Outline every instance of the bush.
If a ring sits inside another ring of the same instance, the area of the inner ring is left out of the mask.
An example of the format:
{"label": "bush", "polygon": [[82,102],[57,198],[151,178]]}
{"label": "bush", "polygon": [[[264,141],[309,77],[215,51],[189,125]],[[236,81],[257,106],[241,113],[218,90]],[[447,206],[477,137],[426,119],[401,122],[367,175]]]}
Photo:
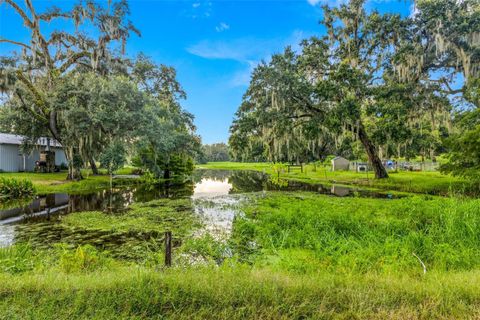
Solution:
{"label": "bush", "polygon": [[32,182],[28,180],[18,180],[10,178],[0,178],[0,196],[11,198],[17,198],[29,196],[36,194],[36,189]]}
{"label": "bush", "polygon": [[68,170],[68,166],[67,164],[62,162],[59,166],[59,168],[61,171],[65,171]]}

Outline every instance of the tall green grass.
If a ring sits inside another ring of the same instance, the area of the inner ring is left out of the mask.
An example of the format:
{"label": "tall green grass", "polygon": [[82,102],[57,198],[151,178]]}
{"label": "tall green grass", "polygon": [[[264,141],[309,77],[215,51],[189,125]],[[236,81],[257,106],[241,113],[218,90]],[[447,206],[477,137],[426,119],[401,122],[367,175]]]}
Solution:
{"label": "tall green grass", "polygon": [[0,248],[0,274],[21,275],[32,273],[55,272],[67,274],[81,272],[90,272],[98,270],[104,270],[115,265],[114,261],[107,252],[103,252],[90,245],[81,245],[74,248],[71,248],[63,244],[54,245],[50,250],[35,250],[33,246],[28,243],[20,243],[8,247]]}
{"label": "tall green grass", "polygon": [[302,193],[270,193],[267,197],[257,199],[256,203],[249,205],[244,218],[238,218],[234,226],[234,240],[236,248],[243,258],[262,265],[272,266],[278,269],[302,273],[314,272],[320,269],[344,274],[372,272],[393,273],[403,272],[422,275],[423,271],[422,262],[426,265],[427,272],[432,270],[441,271],[480,269],[480,200],[469,200],[414,197],[394,200],[352,198],[338,198]]}
{"label": "tall green grass", "polygon": [[26,275],[21,277],[0,275],[0,319],[7,319],[464,319],[477,317],[480,310],[480,272],[442,274],[429,274],[421,280],[404,275],[392,276],[380,276],[373,274],[358,276],[346,276],[320,272],[314,275],[306,276],[273,272],[267,269],[259,270],[235,265],[216,268],[176,268],[164,271],[134,267],[122,267],[109,271],[67,274],[56,272]]}
{"label": "tall green grass", "polygon": [[0,248],[0,272],[13,274],[17,273],[21,273],[33,270],[37,262],[36,255],[28,244],[20,244],[13,246],[4,248]]}

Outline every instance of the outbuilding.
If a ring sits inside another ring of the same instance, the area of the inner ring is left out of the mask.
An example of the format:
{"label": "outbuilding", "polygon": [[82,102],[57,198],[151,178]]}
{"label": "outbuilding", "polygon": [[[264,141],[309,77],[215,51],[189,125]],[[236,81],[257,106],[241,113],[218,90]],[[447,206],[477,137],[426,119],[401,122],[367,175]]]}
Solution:
{"label": "outbuilding", "polygon": [[332,166],[332,171],[344,171],[349,170],[350,161],[340,156],[338,156],[331,160]]}
{"label": "outbuilding", "polygon": [[367,172],[372,170],[371,166],[367,163],[369,162],[358,162],[356,161],[351,163],[350,170],[357,172]]}
{"label": "outbuilding", "polygon": [[40,158],[40,153],[43,151],[51,151],[55,152],[55,165],[58,166],[68,164],[62,146],[54,140],[46,138],[40,138],[33,148],[33,150],[28,153],[22,152],[22,144],[25,138],[19,135],[0,133],[0,172],[20,172],[24,171],[29,172],[34,171],[37,162]]}

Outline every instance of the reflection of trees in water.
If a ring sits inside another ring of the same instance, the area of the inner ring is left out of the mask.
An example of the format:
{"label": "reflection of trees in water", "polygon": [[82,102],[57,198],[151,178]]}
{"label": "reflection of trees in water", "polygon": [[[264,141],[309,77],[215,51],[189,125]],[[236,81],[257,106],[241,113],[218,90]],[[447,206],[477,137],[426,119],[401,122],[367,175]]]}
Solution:
{"label": "reflection of trees in water", "polygon": [[166,182],[166,183],[150,185],[141,186],[136,189],[134,193],[134,202],[146,202],[162,198],[179,198],[188,197],[192,195],[194,190],[194,185],[192,181],[180,184],[173,184]]}
{"label": "reflection of trees in water", "polygon": [[120,212],[126,209],[134,202],[146,202],[162,198],[177,198],[188,197],[193,194],[194,186],[192,182],[181,184],[176,184],[168,183],[138,186],[134,188],[103,190],[94,193],[70,195],[66,194],[51,194],[39,197],[33,200],[28,200],[28,202],[20,202],[16,207],[14,202],[7,208],[0,211],[0,220],[17,217],[30,221],[48,220],[54,215],[84,211],[97,211]]}
{"label": "reflection of trees in water", "polygon": [[279,191],[315,191],[317,192],[323,188],[322,186],[303,183],[302,182],[290,181],[275,177],[273,178],[266,174],[260,172],[250,171],[235,171],[230,175],[229,181],[233,186],[233,192],[237,193],[246,192],[256,192],[264,190]]}
{"label": "reflection of trees in water", "polygon": [[222,182],[229,178],[231,175],[235,173],[235,171],[227,170],[217,170],[201,169],[197,169],[199,170],[195,170],[192,176],[192,181],[195,183],[199,183],[203,179],[210,179],[210,180]]}
{"label": "reflection of trees in water", "polygon": [[329,186],[324,186],[319,184],[315,185],[297,181],[286,180],[278,177],[271,177],[268,175],[260,172],[250,171],[234,171],[229,178],[229,182],[233,185],[233,193],[250,192],[256,192],[264,190],[277,191],[309,191],[327,194],[331,194],[331,190]]}
{"label": "reflection of trees in water", "polygon": [[264,190],[267,188],[268,180],[268,175],[264,174],[260,172],[250,171],[236,171],[232,172],[228,180],[232,184],[233,188],[231,193],[251,192],[255,192]]}
{"label": "reflection of trees in water", "polygon": [[191,183],[177,184],[166,183],[140,186],[130,189],[121,189],[105,190],[93,194],[77,196],[71,196],[69,203],[69,212],[99,210],[116,211],[120,211],[126,208],[135,202],[147,202],[158,199],[165,198],[175,198],[188,197],[193,194],[193,184]]}
{"label": "reflection of trees in water", "polygon": [[318,186],[313,186],[305,183],[289,181],[282,179],[273,179],[268,175],[264,173],[256,171],[240,171],[218,170],[197,170],[194,180],[199,182],[203,179],[210,179],[216,181],[223,181],[227,178],[229,183],[233,186],[231,193],[257,192],[264,190],[280,190],[291,191],[295,190],[318,191]]}

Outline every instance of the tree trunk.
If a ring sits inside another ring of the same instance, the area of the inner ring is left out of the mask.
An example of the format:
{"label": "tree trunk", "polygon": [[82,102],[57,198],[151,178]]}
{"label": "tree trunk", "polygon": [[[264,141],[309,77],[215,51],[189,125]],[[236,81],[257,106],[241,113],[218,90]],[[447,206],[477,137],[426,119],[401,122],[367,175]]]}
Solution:
{"label": "tree trunk", "polygon": [[99,175],[99,171],[94,159],[91,156],[89,160],[90,165],[93,175]]}
{"label": "tree trunk", "polygon": [[[83,177],[80,169],[76,168],[71,164],[69,164],[68,167],[68,171],[67,180],[69,180],[78,181],[83,179]],[[68,161],[68,156],[67,159]]]}
{"label": "tree trunk", "polygon": [[67,148],[66,149],[64,145],[65,154],[67,159],[68,165],[68,171],[67,180],[74,180],[78,181],[83,179],[80,168],[78,168],[74,162],[75,162],[75,154],[73,148],[69,147]]}
{"label": "tree trunk", "polygon": [[379,179],[384,178],[388,178],[388,174],[379,157],[377,151],[375,147],[368,136],[368,135],[364,128],[363,123],[360,123],[358,129],[358,136],[364,147],[367,153],[370,162],[373,168],[375,173],[375,177]]}
{"label": "tree trunk", "polygon": [[65,154],[68,164],[68,171],[67,180],[82,180],[83,177],[79,168],[74,165],[74,148],[66,146],[61,138],[57,125],[57,114],[54,110],[48,115],[48,123],[49,129],[53,137],[57,142],[61,144],[64,150]]}
{"label": "tree trunk", "polygon": [[170,171],[169,169],[165,169],[164,172],[164,179],[170,179]]}

